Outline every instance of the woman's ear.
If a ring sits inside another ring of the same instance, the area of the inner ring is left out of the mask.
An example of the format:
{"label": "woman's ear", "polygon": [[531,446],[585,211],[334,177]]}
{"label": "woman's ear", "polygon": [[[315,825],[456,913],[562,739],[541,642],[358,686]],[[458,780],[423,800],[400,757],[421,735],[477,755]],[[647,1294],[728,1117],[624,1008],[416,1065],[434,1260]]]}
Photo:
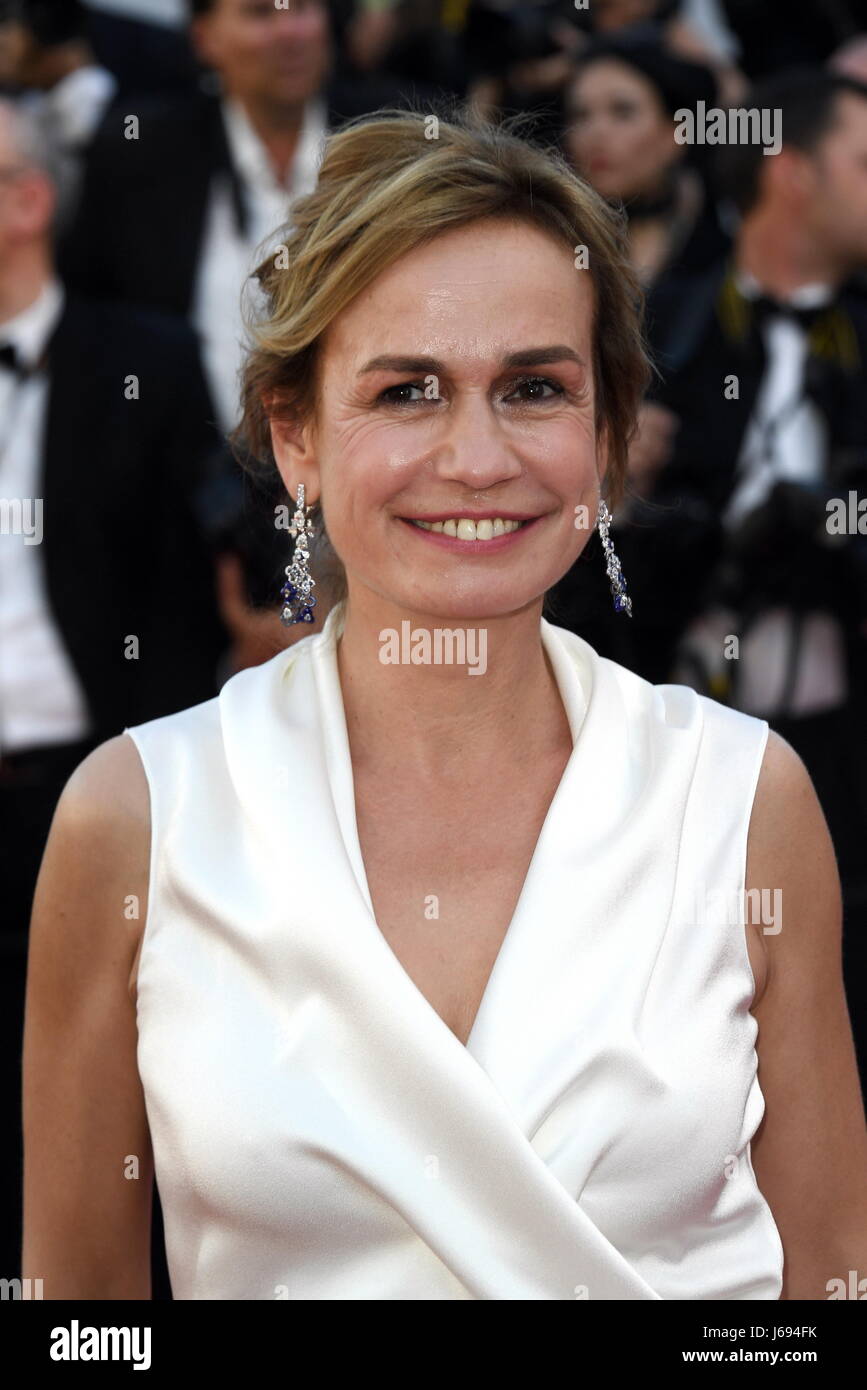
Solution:
{"label": "woman's ear", "polygon": [[320,482],[315,443],[315,433],[313,421],[304,421],[281,406],[277,394],[271,393],[262,397],[262,403],[269,420],[272,451],[280,475],[290,497],[294,498],[299,484],[304,483],[307,505],[313,505],[320,497]]}

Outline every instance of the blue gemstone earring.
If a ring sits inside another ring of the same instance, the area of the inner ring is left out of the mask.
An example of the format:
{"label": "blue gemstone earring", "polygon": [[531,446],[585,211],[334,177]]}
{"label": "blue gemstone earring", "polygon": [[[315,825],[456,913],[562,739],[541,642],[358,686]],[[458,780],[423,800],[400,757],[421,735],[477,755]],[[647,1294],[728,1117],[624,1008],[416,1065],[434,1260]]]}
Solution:
{"label": "blue gemstone earring", "polygon": [[626,591],[626,585],[622,572],[620,561],[615,552],[609,534],[609,528],[612,520],[610,512],[604,499],[600,499],[597,516],[597,527],[605,555],[607,572],[616,611],[632,616],[632,602]]}
{"label": "blue gemstone earring", "polygon": [[291,562],[285,569],[287,578],[281,591],[284,606],[280,615],[282,623],[287,626],[300,622],[312,623],[314,619],[312,611],[317,601],[312,592],[315,582],[309,570],[309,542],[314,529],[309,519],[310,508],[305,507],[305,488],[303,483],[298,486],[295,512],[290,532],[295,538],[295,546]]}

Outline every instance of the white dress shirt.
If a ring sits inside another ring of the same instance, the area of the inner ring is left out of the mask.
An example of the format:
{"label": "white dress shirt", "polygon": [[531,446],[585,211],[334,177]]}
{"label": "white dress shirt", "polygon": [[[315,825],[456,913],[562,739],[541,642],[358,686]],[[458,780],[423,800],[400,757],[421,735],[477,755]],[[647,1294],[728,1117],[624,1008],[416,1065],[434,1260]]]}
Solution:
{"label": "white dress shirt", "polygon": [[[807,333],[795,319],[784,315],[774,315],[763,322],[763,335],[766,352],[766,369],[738,459],[738,481],[726,512],[726,522],[733,526],[765,500],[776,482],[784,480],[806,484],[820,482],[824,475],[828,446],[827,423],[815,404],[804,393],[804,379],[809,348]],[[788,298],[793,305],[806,308],[828,304],[834,295],[828,285],[812,284],[801,287]],[[739,287],[747,298],[755,298],[762,292],[756,281],[744,272],[737,276]]]}
{"label": "white dress shirt", "polygon": [[204,366],[222,430],[228,431],[236,426],[240,409],[238,371],[242,361],[245,338],[241,305],[246,280],[270,247],[279,245],[295,199],[314,190],[327,129],[327,109],[321,98],[310,102],[306,108],[295,156],[286,183],[278,182],[265,149],[239,102],[226,97],[222,104],[231,158],[242,184],[249,222],[248,234],[242,236],[237,228],[228,175],[216,177],[211,190],[194,296],[193,321],[200,335]]}
{"label": "white dress shirt", "polygon": [[68,74],[47,91],[30,91],[18,99],[21,107],[40,127],[54,155],[52,170],[58,204],[55,220],[55,229],[60,235],[67,229],[78,203],[85,153],[110,103],[117,91],[117,82],[109,71],[95,64],[89,64]]}
{"label": "white dress shirt", "polygon": [[119,15],[125,18],[177,29],[185,28],[189,18],[189,9],[188,0],[88,0],[89,8]]}
{"label": "white dress shirt", "polygon": [[[75,741],[90,733],[90,720],[85,697],[51,612],[46,592],[41,548],[47,509],[41,496],[43,444],[49,385],[47,370],[41,369],[22,381],[0,366],[0,652],[0,752]],[[64,291],[59,281],[52,278],[26,310],[0,325],[0,344],[12,343],[25,363],[32,367],[38,362],[64,307]]]}
{"label": "white dress shirt", "polygon": [[69,73],[44,94],[40,94],[36,113],[46,131],[61,150],[71,153],[78,153],[94,136],[107,108],[117,91],[117,81],[108,70],[96,64],[88,64]]}

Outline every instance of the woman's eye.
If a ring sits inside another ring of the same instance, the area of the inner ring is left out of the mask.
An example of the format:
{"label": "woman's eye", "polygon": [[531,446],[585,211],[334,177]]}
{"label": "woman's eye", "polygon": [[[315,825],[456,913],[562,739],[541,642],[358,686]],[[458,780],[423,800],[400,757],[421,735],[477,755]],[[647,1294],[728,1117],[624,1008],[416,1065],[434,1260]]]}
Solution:
{"label": "woman's eye", "polygon": [[[533,377],[520,380],[514,383],[506,399],[512,399],[516,397],[525,401],[537,401],[548,400],[564,394],[564,388],[558,383],[547,378]],[[429,392],[424,382],[402,382],[383,390],[377,398],[378,403],[401,406],[414,404],[429,399],[434,400],[438,398]]]}
{"label": "woman's eye", "polygon": [[[415,403],[416,400],[425,398],[425,390],[423,385],[416,382],[404,382],[386,389],[379,395],[378,400],[385,403],[401,405]],[[412,399],[406,393],[417,391],[419,395]]]}
{"label": "woman's eye", "polygon": [[[564,394],[564,388],[558,383],[549,379],[536,377],[538,378],[526,378],[516,383],[515,391],[525,392],[524,400],[541,400],[550,399],[555,396]],[[551,394],[542,394],[546,391]]]}

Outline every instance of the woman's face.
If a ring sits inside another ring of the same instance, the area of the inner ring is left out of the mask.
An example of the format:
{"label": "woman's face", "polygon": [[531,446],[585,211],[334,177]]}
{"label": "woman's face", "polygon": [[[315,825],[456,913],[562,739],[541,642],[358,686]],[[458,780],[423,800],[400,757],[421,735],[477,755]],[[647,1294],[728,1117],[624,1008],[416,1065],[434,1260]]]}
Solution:
{"label": "woman's face", "polygon": [[567,95],[565,145],[567,155],[575,168],[606,198],[628,199],[644,193],[651,193],[659,186],[667,169],[681,158],[683,151],[674,139],[674,122],[664,107],[652,83],[626,64],[607,59],[595,62],[579,73]]}
{"label": "woman's face", "polygon": [[[588,270],[575,268],[570,248],[525,223],[486,220],[440,235],[389,267],[334,320],[321,347],[317,420],[301,428],[272,426],[276,457],[289,492],[305,482],[308,503],[321,499],[328,535],[346,570],[350,605],[365,590],[398,608],[456,619],[507,615],[535,602],[563,575],[583,548],[595,519],[599,485],[592,363],[593,286]],[[463,521],[454,536],[431,526]]]}

